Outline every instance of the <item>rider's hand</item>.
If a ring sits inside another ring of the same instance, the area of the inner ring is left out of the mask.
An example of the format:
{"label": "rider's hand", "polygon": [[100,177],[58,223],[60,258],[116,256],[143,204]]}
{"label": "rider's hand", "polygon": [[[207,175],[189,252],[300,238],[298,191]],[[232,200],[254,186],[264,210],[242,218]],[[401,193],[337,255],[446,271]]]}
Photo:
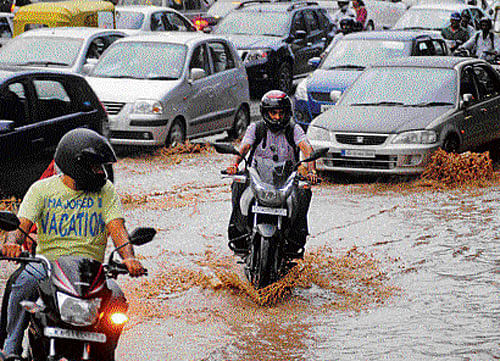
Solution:
{"label": "rider's hand", "polygon": [[233,164],[229,166],[228,166],[226,170],[227,174],[232,175],[236,174],[238,171],[238,166],[237,164]]}
{"label": "rider's hand", "polygon": [[143,275],[147,272],[146,271],[142,265],[137,259],[133,258],[127,258],[122,261],[126,266],[129,272],[132,277],[138,277]]}
{"label": "rider's hand", "polygon": [[1,253],[6,257],[19,257],[21,253],[22,249],[20,245],[16,243],[6,243],[2,245]]}
{"label": "rider's hand", "polygon": [[308,172],[306,178],[307,176],[308,181],[313,185],[317,184],[318,182],[318,178],[317,174],[315,170],[312,170]]}

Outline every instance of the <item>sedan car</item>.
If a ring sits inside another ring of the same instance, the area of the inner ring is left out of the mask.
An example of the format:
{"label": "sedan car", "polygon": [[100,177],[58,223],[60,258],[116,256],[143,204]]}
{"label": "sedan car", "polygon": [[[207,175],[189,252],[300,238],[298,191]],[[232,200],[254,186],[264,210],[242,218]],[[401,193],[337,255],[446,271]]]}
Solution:
{"label": "sedan car", "polygon": [[12,195],[22,197],[30,185],[39,178],[52,160],[56,146],[61,138],[67,131],[79,127],[86,127],[97,131],[102,134],[107,126],[107,115],[97,97],[83,77],[75,74],[35,71],[10,72],[0,70],[0,155],[0,192],[1,196]]}
{"label": "sedan car", "polygon": [[408,57],[394,60],[368,68],[343,95],[335,107],[314,119],[308,129],[308,136],[314,148],[329,147],[329,154],[317,162],[317,169],[355,173],[372,173],[402,175],[419,174],[423,171],[433,152],[439,148],[449,152],[460,152],[474,149],[500,139],[500,77],[487,62],[478,59],[447,57]]}
{"label": "sedan car", "polygon": [[39,69],[52,69],[66,72],[84,74],[87,70],[87,64],[97,60],[105,49],[115,41],[126,36],[125,32],[116,30],[85,27],[62,27],[60,28],[47,28],[35,29],[25,32],[11,40],[10,42],[0,49],[0,68],[8,67],[12,70]]}
{"label": "sedan car", "polygon": [[310,121],[324,111],[332,107],[336,102],[331,96],[331,92],[335,91],[337,97],[348,88],[362,72],[370,64],[398,57],[430,55],[429,56],[447,55],[448,51],[445,42],[441,36],[436,34],[413,31],[376,31],[372,32],[361,32],[349,34],[334,43],[321,62],[319,58],[310,59],[313,64],[319,63],[318,69],[301,82],[297,87],[295,95],[295,114],[297,122],[306,128]]}
{"label": "sedan car", "polygon": [[185,138],[192,138],[227,131],[231,137],[239,137],[249,124],[250,115],[248,82],[245,70],[232,43],[222,37],[211,36],[201,33],[180,33],[166,32],[130,37],[118,41],[105,52],[87,79],[105,106],[110,118],[110,140],[112,144],[125,145],[159,146],[184,142]]}

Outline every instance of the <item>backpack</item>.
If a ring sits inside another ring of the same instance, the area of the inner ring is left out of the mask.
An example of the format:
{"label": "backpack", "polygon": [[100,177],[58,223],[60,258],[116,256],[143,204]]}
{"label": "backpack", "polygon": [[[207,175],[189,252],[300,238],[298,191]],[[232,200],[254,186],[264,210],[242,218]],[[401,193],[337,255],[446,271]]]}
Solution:
{"label": "backpack", "polygon": [[[256,130],[255,141],[252,146],[248,160],[248,164],[252,164],[253,157],[256,149],[262,142],[262,148],[266,149],[267,143],[267,127],[264,121],[262,120],[256,123]],[[295,122],[291,120],[284,129],[285,137],[288,143],[294,150],[294,155],[295,161],[299,161],[299,150],[295,143],[294,136],[294,132]]]}
{"label": "backpack", "polygon": [[[479,31],[475,34],[474,47],[474,54],[477,50],[477,43],[481,34],[481,32]],[[488,35],[489,35],[490,40],[491,44],[491,46],[490,50],[493,51],[494,49],[494,36],[492,32],[490,31]]]}

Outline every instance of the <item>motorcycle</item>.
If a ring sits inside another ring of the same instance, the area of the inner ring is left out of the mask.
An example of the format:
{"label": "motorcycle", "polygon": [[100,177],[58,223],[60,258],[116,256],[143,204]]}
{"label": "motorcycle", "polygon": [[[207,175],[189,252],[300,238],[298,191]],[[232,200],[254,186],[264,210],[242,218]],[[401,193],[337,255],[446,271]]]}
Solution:
{"label": "motorcycle", "polygon": [[[105,347],[105,343],[111,339],[117,340],[123,327],[128,320],[126,313],[128,307],[126,302],[112,303],[111,292],[106,283],[106,279],[115,279],[120,275],[129,274],[125,265],[115,260],[114,256],[119,249],[129,244],[127,243],[114,249],[105,264],[86,258],[74,256],[64,256],[54,261],[49,261],[42,256],[35,255],[35,246],[32,252],[22,252],[21,257],[0,257],[0,260],[10,260],[25,264],[40,263],[45,269],[48,276],[38,283],[39,299],[34,302],[27,300],[21,302],[22,307],[31,315],[28,331],[28,361],[89,360],[102,360],[101,356]],[[157,232],[152,228],[137,228],[130,234],[130,243],[137,246],[149,243]],[[20,221],[14,213],[0,211],[0,230],[13,231],[19,228]],[[10,358],[6,360],[22,360],[21,358]],[[4,360],[4,356],[0,354],[0,360]],[[26,234],[35,245],[35,241]]]}
{"label": "motorcycle", "polygon": [[[312,156],[299,162],[279,162],[258,157],[254,157],[254,165],[250,166],[245,157],[245,170],[234,175],[227,175],[226,171],[220,172],[225,176],[232,178],[233,182],[249,184],[243,193],[240,200],[240,207],[242,215],[246,218],[249,233],[243,237],[247,237],[248,251],[243,255],[243,260],[246,277],[255,288],[261,289],[281,279],[296,264],[286,251],[288,242],[286,238],[287,230],[291,228],[297,215],[297,203],[295,197],[295,191],[299,188],[309,189],[311,185],[306,179],[297,172],[300,164],[315,160],[326,155],[328,149],[324,148],[313,152]],[[218,153],[241,155],[231,144],[213,143],[214,147]]]}

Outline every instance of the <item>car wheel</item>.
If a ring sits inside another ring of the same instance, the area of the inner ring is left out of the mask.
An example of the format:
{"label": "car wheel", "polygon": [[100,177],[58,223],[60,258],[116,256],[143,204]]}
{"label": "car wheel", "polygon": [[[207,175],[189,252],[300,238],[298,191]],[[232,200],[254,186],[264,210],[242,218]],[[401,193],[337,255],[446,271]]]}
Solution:
{"label": "car wheel", "polygon": [[250,122],[250,115],[247,107],[244,106],[240,107],[235,115],[233,124],[232,128],[228,132],[228,136],[233,139],[239,139],[244,133]]}
{"label": "car wheel", "polygon": [[366,27],[366,31],[374,31],[375,29],[375,27],[373,21],[370,20],[367,24]]}
{"label": "car wheel", "polygon": [[184,124],[179,120],[175,120],[171,126],[167,140],[167,146],[174,146],[185,143],[184,142],[186,137]]}
{"label": "car wheel", "polygon": [[459,148],[459,142],[458,138],[454,135],[448,135],[445,139],[442,146],[443,150],[444,150],[449,153],[457,153]]}
{"label": "car wheel", "polygon": [[275,88],[284,92],[290,95],[292,90],[293,82],[293,77],[291,64],[287,62],[283,62],[279,67],[276,75],[275,82]]}

